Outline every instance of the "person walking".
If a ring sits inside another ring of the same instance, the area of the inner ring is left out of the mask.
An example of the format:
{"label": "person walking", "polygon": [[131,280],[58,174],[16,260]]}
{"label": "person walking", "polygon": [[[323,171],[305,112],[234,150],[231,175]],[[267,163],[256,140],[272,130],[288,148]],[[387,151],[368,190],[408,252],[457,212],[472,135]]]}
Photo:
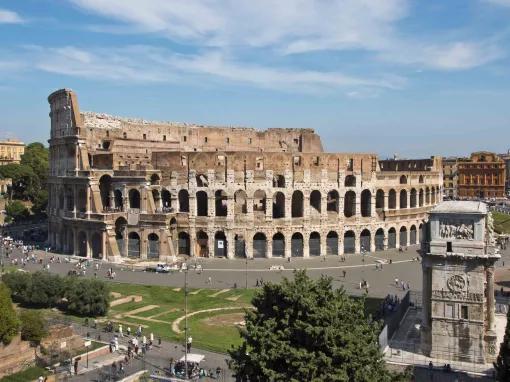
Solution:
{"label": "person walking", "polygon": [[395,278],[395,286],[398,287],[399,285],[399,279],[397,278]]}
{"label": "person walking", "polygon": [[187,340],[187,352],[189,353],[191,349],[192,343],[192,338],[190,335]]}

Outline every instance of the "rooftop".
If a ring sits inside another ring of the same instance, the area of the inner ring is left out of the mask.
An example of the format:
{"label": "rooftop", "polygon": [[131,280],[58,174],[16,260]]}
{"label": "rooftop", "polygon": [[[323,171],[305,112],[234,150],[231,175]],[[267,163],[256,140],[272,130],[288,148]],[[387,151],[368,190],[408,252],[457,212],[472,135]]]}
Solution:
{"label": "rooftop", "polygon": [[472,214],[487,214],[487,207],[484,202],[472,201],[444,201],[431,210],[431,213],[449,213]]}

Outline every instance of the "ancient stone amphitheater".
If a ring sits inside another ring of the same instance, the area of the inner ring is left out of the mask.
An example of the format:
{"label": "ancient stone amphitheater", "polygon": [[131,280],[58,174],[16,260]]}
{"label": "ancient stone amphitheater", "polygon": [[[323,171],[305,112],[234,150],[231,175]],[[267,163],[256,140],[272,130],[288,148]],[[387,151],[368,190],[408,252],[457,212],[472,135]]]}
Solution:
{"label": "ancient stone amphitheater", "polygon": [[115,261],[128,259],[143,261],[166,261],[175,256],[246,258],[301,257],[367,252],[418,244],[423,233],[427,212],[442,199],[441,158],[409,160],[380,160],[372,153],[324,153],[319,135],[310,129],[270,129],[262,131],[251,128],[201,126],[183,123],[151,122],[80,111],[75,92],[62,88],[49,96],[51,124],[49,196],[49,234],[51,246],[60,252]]}

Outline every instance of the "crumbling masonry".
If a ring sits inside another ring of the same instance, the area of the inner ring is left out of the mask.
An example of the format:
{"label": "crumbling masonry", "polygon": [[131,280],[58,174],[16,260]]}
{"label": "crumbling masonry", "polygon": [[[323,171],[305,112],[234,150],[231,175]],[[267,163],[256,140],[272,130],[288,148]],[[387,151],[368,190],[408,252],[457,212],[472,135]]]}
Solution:
{"label": "crumbling masonry", "polygon": [[427,212],[442,199],[441,159],[437,157],[418,160],[379,160],[375,154],[359,153],[324,153],[319,136],[311,129],[270,129],[263,131],[250,128],[216,127],[128,119],[80,111],[76,94],[66,88],[49,95],[51,125],[49,195],[49,239],[52,247],[66,253],[115,261],[126,259],[164,261],[175,255],[245,258],[337,255],[419,244]]}

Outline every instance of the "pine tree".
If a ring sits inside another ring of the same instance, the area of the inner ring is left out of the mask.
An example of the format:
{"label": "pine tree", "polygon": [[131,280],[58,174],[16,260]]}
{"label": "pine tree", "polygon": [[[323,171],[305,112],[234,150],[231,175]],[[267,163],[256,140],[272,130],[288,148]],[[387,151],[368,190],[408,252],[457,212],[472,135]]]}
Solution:
{"label": "pine tree", "polygon": [[501,345],[499,354],[496,361],[494,365],[496,372],[496,377],[498,381],[510,381],[510,309],[507,314],[507,322],[504,339]]}
{"label": "pine tree", "polygon": [[351,381],[355,382],[370,381],[398,381],[405,377],[389,372],[386,368],[378,344],[379,325],[364,314],[364,300],[355,300],[346,295],[343,289],[333,290],[332,279],[324,277],[315,281],[309,278],[304,271],[295,272],[293,281],[285,279],[279,284],[266,283],[253,299],[254,310],[247,311],[245,319],[247,328],[241,329],[242,345],[230,351],[232,361],[231,366],[239,381]]}

